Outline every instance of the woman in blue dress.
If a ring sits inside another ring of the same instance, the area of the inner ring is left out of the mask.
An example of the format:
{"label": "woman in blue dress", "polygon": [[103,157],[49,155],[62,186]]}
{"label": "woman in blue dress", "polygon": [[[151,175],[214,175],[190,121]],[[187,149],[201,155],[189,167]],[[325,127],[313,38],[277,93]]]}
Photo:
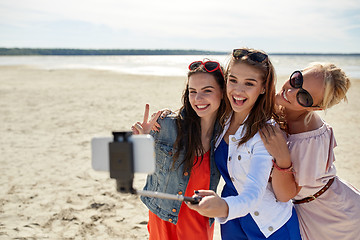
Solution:
{"label": "woman in blue dress", "polygon": [[273,66],[267,54],[261,51],[245,48],[234,50],[226,71],[226,100],[228,120],[225,125],[224,130],[216,145],[215,160],[218,168],[226,183],[220,197],[212,190],[200,190],[195,192],[197,196],[201,195],[202,199],[198,205],[188,204],[190,208],[196,210],[204,216],[215,217],[217,221],[221,223],[221,233],[222,239],[274,239],[278,240],[287,239],[301,239],[299,229],[298,219],[291,202],[280,202],[276,200],[269,181],[273,164],[271,155],[267,151],[260,137],[259,130],[269,122],[274,112],[275,94],[275,74]]}

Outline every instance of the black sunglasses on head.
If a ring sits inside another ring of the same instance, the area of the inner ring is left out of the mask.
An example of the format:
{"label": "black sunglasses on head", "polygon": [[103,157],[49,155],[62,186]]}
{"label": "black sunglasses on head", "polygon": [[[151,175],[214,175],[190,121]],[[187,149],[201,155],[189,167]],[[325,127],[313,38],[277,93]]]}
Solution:
{"label": "black sunglasses on head", "polygon": [[262,63],[268,59],[268,55],[264,53],[257,51],[250,51],[246,49],[234,49],[233,52],[233,56],[235,59],[239,59],[244,56],[248,56],[249,59],[255,62]]}
{"label": "black sunglasses on head", "polygon": [[291,74],[290,79],[290,85],[294,88],[299,89],[296,96],[297,101],[301,106],[306,107],[320,107],[318,106],[313,106],[313,99],[309,92],[302,88],[303,82],[303,76],[301,72],[302,71],[295,71]]}

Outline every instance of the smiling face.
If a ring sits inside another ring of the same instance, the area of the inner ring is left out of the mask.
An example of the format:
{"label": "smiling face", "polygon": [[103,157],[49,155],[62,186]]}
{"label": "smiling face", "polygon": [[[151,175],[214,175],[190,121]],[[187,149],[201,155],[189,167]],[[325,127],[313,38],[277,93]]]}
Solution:
{"label": "smiling face", "polygon": [[228,99],[235,114],[241,114],[241,117],[244,118],[249,114],[259,96],[264,90],[263,83],[263,79],[261,71],[247,64],[243,63],[236,63],[231,66],[227,79],[227,95]]}
{"label": "smiling face", "polygon": [[[317,106],[321,103],[324,93],[324,78],[322,73],[313,69],[307,69],[302,72],[303,78],[303,83],[302,88],[306,90],[311,96],[313,100],[313,106]],[[290,79],[284,83],[284,84],[280,92],[276,94],[276,103],[288,109],[299,110],[303,110],[308,108],[300,105],[297,99],[297,94],[300,89],[299,88],[295,88],[290,85]]]}
{"label": "smiling face", "polygon": [[220,105],[222,97],[222,91],[214,76],[210,74],[206,73],[195,73],[189,77],[188,84],[189,95],[189,99],[191,106],[200,118],[215,117],[218,109]]}

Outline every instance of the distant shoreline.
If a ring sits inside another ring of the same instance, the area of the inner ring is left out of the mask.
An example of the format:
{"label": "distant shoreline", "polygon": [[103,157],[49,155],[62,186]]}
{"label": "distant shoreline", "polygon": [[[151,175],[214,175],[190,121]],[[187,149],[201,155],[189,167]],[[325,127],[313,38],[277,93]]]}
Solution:
{"label": "distant shoreline", "polygon": [[[80,49],[46,48],[0,48],[0,56],[34,56],[38,55],[41,56],[98,56],[131,55],[227,55],[229,52],[213,51],[195,50],[165,49]],[[360,53],[269,53],[269,55],[274,55],[311,56],[360,56]]]}

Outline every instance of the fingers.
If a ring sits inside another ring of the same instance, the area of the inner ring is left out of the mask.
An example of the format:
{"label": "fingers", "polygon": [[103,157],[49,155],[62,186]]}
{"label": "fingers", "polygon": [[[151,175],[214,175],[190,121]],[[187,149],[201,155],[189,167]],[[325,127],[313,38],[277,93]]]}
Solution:
{"label": "fingers", "polygon": [[161,110],[151,115],[151,119],[149,121],[149,104],[146,104],[145,107],[143,122],[141,123],[138,122],[132,126],[133,135],[134,134],[149,134],[151,130],[152,131],[159,132],[161,127],[159,123],[157,123],[157,121],[161,114],[163,113],[167,114],[163,116],[165,116],[170,113],[171,113],[171,111],[167,109],[163,110]]}
{"label": "fingers", "polygon": [[209,217],[227,217],[228,215],[228,206],[225,200],[224,200],[217,195],[214,191],[208,190],[200,190],[198,191],[194,191],[199,195],[203,195],[202,200],[197,204],[186,203],[188,207],[199,212],[201,215]]}
{"label": "fingers", "polygon": [[162,112],[160,118],[162,119],[166,117],[167,116],[173,112],[169,109],[162,109],[161,112]]}
{"label": "fingers", "polygon": [[138,123],[135,123],[132,127],[133,134],[135,132],[137,134],[144,134],[144,130],[141,123],[140,122],[136,122]]}
{"label": "fingers", "polygon": [[154,126],[159,129],[161,128],[160,124],[157,122],[155,122]]}
{"label": "fingers", "polygon": [[193,196],[202,196],[200,197],[211,196],[216,195],[216,193],[214,191],[210,190],[198,190],[194,191],[195,195]]}
{"label": "fingers", "polygon": [[[161,111],[158,111],[154,116],[154,113],[149,123],[152,125],[156,125],[156,122],[159,117],[161,113]],[[158,123],[157,126],[160,126]]]}
{"label": "fingers", "polygon": [[189,202],[185,202],[186,205],[191,209],[197,211],[199,210],[199,205],[197,204],[193,204]]}
{"label": "fingers", "polygon": [[154,113],[151,115],[151,119],[153,119],[155,117],[156,113]]}
{"label": "fingers", "polygon": [[132,133],[133,135],[137,135],[140,134],[138,130],[136,129],[134,125],[131,127]]}
{"label": "fingers", "polygon": [[149,104],[146,104],[145,106],[145,110],[144,114],[143,123],[147,123],[148,122],[149,112]]}
{"label": "fingers", "polygon": [[161,127],[159,123],[155,122],[151,129],[152,131],[159,132]]}
{"label": "fingers", "polygon": [[277,124],[274,126],[273,127],[275,134],[280,133],[282,133],[283,132],[278,124]]}
{"label": "fingers", "polygon": [[266,124],[268,125],[266,125],[263,127],[264,131],[267,136],[270,136],[275,133],[275,132],[272,125]]}
{"label": "fingers", "polygon": [[262,139],[265,143],[269,143],[269,142],[277,133],[277,129],[278,127],[268,124],[259,130],[260,135]]}
{"label": "fingers", "polygon": [[[275,126],[271,125],[270,124],[268,128],[269,132],[272,132],[270,133],[275,135],[276,133],[275,129],[276,130]],[[269,131],[269,129],[270,129],[270,130]]]}
{"label": "fingers", "polygon": [[[132,134],[137,135],[141,134],[140,133],[139,129],[141,129],[141,125],[138,121],[137,123],[136,123],[131,126]],[[140,128],[138,125],[140,124]]]}
{"label": "fingers", "polygon": [[262,128],[259,130],[260,136],[261,138],[264,143],[268,143],[268,135],[266,134],[267,132],[265,134],[266,129]]}
{"label": "fingers", "polygon": [[266,137],[263,132],[263,131],[262,127],[260,130],[259,128],[259,133],[261,138],[263,141],[264,143],[266,141]]}

